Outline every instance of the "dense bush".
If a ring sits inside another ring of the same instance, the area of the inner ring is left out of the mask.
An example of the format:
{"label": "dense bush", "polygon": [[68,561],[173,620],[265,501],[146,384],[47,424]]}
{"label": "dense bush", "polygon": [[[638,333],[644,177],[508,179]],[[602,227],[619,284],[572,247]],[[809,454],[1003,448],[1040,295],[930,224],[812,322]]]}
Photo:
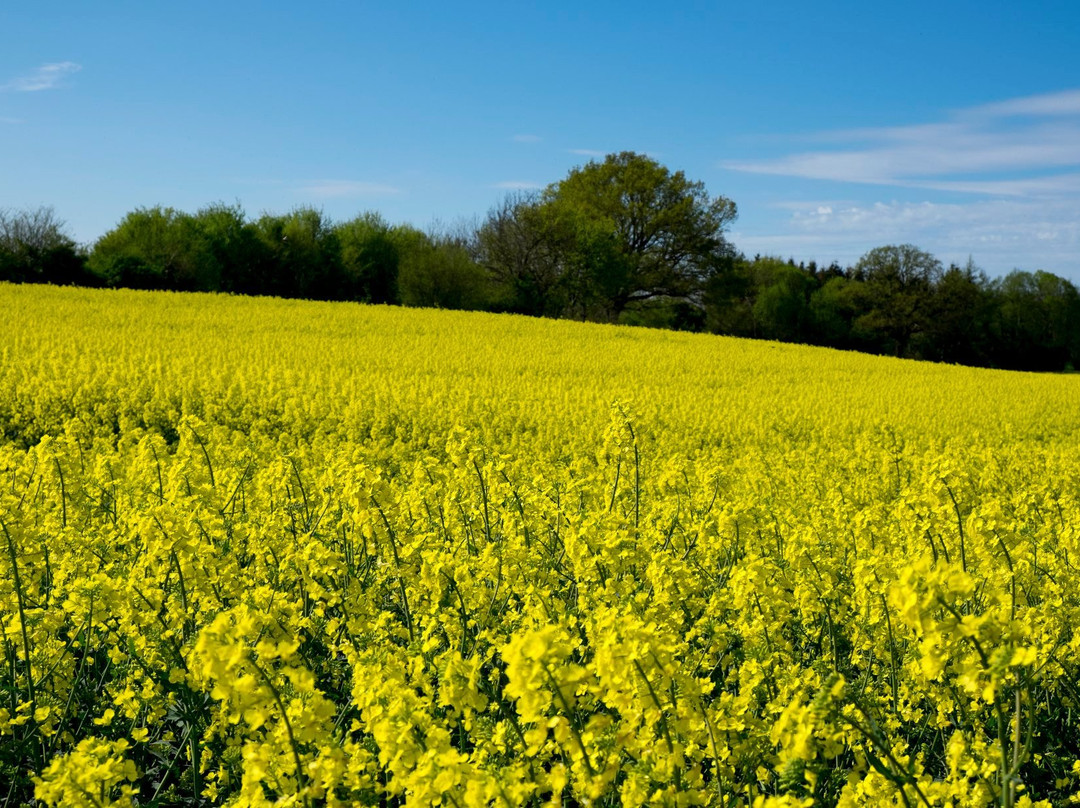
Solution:
{"label": "dense bush", "polygon": [[52,208],[44,207],[36,210],[16,211],[0,209],[0,281],[85,285],[92,285],[93,279],[85,270],[84,257],[66,231],[64,223],[56,218]]}

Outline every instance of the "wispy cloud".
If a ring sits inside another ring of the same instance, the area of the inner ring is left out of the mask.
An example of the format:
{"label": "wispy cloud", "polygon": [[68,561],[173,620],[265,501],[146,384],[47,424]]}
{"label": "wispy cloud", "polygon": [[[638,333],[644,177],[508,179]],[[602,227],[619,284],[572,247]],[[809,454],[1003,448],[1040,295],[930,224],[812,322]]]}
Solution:
{"label": "wispy cloud", "polygon": [[542,142],[543,138],[541,136],[533,134],[516,134],[510,139],[514,142],[519,143],[525,143],[529,144]]}
{"label": "wispy cloud", "polygon": [[23,119],[11,117],[6,117],[0,116],[0,125],[16,125],[21,124],[25,122]]}
{"label": "wispy cloud", "polygon": [[[957,110],[939,120],[906,125],[816,133],[808,137],[817,146],[766,159],[725,162],[722,167],[738,171],[850,184],[848,194],[858,199],[790,203],[786,219],[768,225],[768,231],[733,232],[732,239],[744,252],[781,253],[807,259],[853,261],[874,245],[909,242],[935,252],[942,260],[962,262],[970,254],[990,272],[1042,268],[1080,280],[1080,88],[1066,91],[1015,98]],[[908,201],[874,201],[881,188],[903,188]],[[916,188],[927,201],[910,201]]]}
{"label": "wispy cloud", "polygon": [[335,179],[314,181],[301,185],[296,189],[298,193],[308,196],[322,198],[343,198],[367,196],[390,195],[400,193],[400,189],[387,185],[361,181]]}
{"label": "wispy cloud", "polygon": [[504,190],[534,190],[539,189],[544,186],[537,183],[529,181],[505,181],[494,183],[491,187]]}
{"label": "wispy cloud", "polygon": [[1000,199],[968,203],[896,202],[864,204],[830,203],[792,205],[792,222],[799,231],[811,235],[834,234],[850,237],[884,236],[901,237],[914,230],[948,238],[951,242],[972,246],[1026,241],[1061,242],[1063,246],[1077,246],[1080,242],[1080,222],[1073,217],[1073,206],[1064,200],[1049,205],[1042,201]]}
{"label": "wispy cloud", "polygon": [[1030,96],[988,104],[970,109],[969,114],[999,117],[1031,115],[1036,116],[1080,115],[1080,89]]}
{"label": "wispy cloud", "polygon": [[568,149],[567,152],[574,155],[590,157],[603,157],[607,154],[604,151],[591,149],[577,148],[572,149]]}
{"label": "wispy cloud", "polygon": [[82,66],[74,62],[65,61],[44,64],[29,73],[10,80],[0,86],[0,90],[16,92],[33,92],[52,89],[59,87],[65,78],[81,70]]}
{"label": "wispy cloud", "polygon": [[1023,196],[1070,193],[1080,192],[1080,89],[1026,97],[959,110],[942,122],[822,133],[816,139],[834,148],[800,152],[769,159],[724,162],[721,166],[738,171],[834,181],[998,195]]}

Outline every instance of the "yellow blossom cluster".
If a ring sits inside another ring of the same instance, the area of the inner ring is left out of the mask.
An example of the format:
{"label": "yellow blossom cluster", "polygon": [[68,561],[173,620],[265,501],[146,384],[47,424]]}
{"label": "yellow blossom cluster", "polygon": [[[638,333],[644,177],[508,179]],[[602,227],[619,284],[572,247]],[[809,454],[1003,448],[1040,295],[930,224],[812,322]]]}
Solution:
{"label": "yellow blossom cluster", "polygon": [[220,296],[0,286],[0,801],[58,806],[644,805],[782,808],[807,805],[1044,808],[1080,801],[1080,378],[956,368],[789,345],[514,317]]}

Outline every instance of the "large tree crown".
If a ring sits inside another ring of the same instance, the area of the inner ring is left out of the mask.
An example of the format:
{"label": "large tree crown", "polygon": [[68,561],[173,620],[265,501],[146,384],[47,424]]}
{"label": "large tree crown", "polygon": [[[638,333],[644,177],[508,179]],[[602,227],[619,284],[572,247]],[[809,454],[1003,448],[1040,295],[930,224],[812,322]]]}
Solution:
{"label": "large tree crown", "polygon": [[711,198],[702,182],[688,180],[683,171],[672,171],[647,155],[624,151],[574,169],[562,180],[549,186],[542,195],[545,203],[565,206],[590,219],[605,222],[614,232],[627,255],[650,256],[671,265],[706,256],[725,246],[724,230],[738,216],[735,202],[722,196]]}

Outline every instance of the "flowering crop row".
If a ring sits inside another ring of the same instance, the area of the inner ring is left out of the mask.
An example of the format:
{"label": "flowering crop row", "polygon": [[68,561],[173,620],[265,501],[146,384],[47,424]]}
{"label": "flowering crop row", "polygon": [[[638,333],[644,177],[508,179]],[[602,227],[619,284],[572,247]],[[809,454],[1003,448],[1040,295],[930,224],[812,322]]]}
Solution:
{"label": "flowering crop row", "polygon": [[380,805],[1051,806],[1080,800],[1080,379],[971,370],[738,340],[483,315],[221,297],[0,286],[0,746],[0,800],[55,805]]}

